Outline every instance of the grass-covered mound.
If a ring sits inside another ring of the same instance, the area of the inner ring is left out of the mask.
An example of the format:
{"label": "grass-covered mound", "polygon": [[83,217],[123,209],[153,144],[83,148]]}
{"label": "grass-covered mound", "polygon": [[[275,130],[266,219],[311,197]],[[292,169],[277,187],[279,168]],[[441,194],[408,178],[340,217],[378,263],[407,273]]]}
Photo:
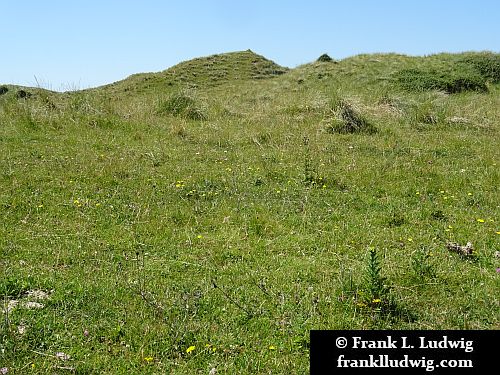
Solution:
{"label": "grass-covered mound", "polygon": [[256,80],[274,78],[287,72],[288,68],[283,67],[268,59],[251,51],[246,51],[218,54],[194,59],[180,63],[164,71],[156,73],[145,73],[133,75],[126,79],[104,87],[107,92],[126,91],[132,93],[155,90],[164,91],[173,88],[195,88],[199,86],[218,86],[227,83],[249,80]]}

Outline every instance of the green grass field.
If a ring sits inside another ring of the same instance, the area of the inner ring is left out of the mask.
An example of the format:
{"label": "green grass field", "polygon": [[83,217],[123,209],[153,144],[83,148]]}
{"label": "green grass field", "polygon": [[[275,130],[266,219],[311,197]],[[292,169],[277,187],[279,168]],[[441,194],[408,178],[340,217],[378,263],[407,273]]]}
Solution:
{"label": "green grass field", "polygon": [[[192,60],[158,73],[136,75],[100,88],[63,93],[6,85],[0,91],[0,295],[2,299],[0,330],[0,367],[8,368],[8,374],[271,374],[305,374],[309,368],[309,329],[500,329],[500,247],[499,184],[500,55],[493,53],[442,54],[418,58],[392,54],[360,55],[340,61],[315,62],[288,70],[248,50]],[[447,248],[450,243],[463,245],[473,244],[473,254],[460,254]]]}

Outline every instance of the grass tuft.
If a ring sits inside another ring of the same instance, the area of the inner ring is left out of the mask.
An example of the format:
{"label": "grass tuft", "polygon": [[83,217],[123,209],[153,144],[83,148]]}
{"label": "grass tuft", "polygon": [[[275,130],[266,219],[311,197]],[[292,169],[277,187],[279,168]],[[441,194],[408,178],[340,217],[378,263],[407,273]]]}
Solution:
{"label": "grass tuft", "polygon": [[194,120],[206,120],[207,116],[205,112],[200,105],[198,100],[191,94],[184,92],[173,93],[166,101],[160,101],[158,106],[157,113],[160,114],[170,114],[176,116],[183,117],[187,119]]}
{"label": "grass tuft", "polygon": [[330,120],[327,126],[327,132],[330,133],[348,134],[361,133],[373,134],[378,132],[377,128],[371,123],[367,119],[353,104],[345,100],[340,100],[335,111],[335,117]]}
{"label": "grass tuft", "polygon": [[434,101],[428,100],[421,103],[417,104],[413,110],[412,117],[413,122],[417,124],[435,125],[444,123],[446,119],[447,115],[445,108],[441,105]]}

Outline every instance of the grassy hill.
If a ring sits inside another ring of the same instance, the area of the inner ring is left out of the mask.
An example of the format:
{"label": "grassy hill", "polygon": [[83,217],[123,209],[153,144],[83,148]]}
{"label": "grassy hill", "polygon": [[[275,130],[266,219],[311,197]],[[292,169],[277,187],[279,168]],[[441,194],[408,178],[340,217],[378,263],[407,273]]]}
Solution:
{"label": "grassy hill", "polygon": [[[500,329],[499,302],[500,233],[498,197],[499,176],[500,55],[487,52],[412,57],[393,54],[360,55],[339,61],[317,61],[288,70],[248,50],[192,60],[158,73],[138,74],[119,82],[90,90],[62,93],[12,86],[0,91],[0,211],[0,292],[3,302],[0,338],[0,367],[7,366],[12,373],[63,373],[70,368],[77,373],[213,373],[222,374],[307,373],[309,329]],[[472,242],[473,252],[458,248]]]}
{"label": "grassy hill", "polygon": [[271,78],[286,73],[288,69],[280,66],[273,62],[251,51],[246,51],[221,54],[198,58],[181,63],[159,73],[148,73],[136,74],[122,81],[102,87],[103,91],[118,93],[125,91],[129,91],[135,94],[139,92],[163,91],[173,87],[192,88],[217,86],[230,82],[236,82],[244,80],[254,80]]}

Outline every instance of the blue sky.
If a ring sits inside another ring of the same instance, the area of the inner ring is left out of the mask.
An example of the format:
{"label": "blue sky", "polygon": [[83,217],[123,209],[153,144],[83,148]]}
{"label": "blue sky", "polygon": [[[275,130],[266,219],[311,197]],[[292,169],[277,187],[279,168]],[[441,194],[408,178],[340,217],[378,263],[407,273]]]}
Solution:
{"label": "blue sky", "polygon": [[250,49],[285,66],[292,67],[314,60],[324,52],[338,59],[362,53],[381,52],[394,52],[415,55],[473,50],[500,51],[500,0],[332,0],[328,1],[218,0],[186,0],[182,1],[154,0],[1,0],[0,5],[1,33],[0,82],[34,86],[38,84],[54,90],[83,89],[117,81],[134,73],[163,70],[181,61],[210,54]]}

